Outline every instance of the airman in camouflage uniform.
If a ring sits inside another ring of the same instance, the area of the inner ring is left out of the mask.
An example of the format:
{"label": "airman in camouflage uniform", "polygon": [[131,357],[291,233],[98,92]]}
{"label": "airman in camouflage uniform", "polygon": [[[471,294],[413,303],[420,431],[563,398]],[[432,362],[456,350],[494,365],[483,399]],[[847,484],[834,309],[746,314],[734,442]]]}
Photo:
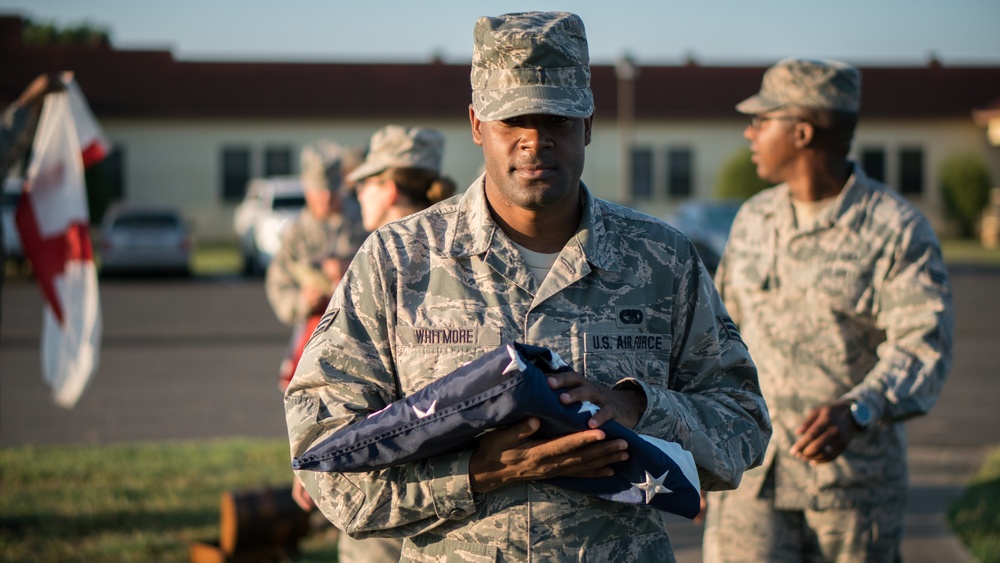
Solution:
{"label": "airman in camouflage uniform", "polygon": [[715,281],[754,358],[775,429],[763,466],[746,473],[739,490],[710,494],[704,548],[705,561],[898,561],[907,486],[905,436],[902,421],[928,412],[938,398],[950,366],[953,325],[951,295],[938,241],[928,221],[906,200],[846,160],[859,108],[860,75],[856,69],[840,62],[787,59],[767,70],[760,93],[736,106],[752,118],[746,133],[760,177],[782,183],[751,198],[738,213]]}
{"label": "airman in camouflage uniform", "polygon": [[606,477],[609,464],[624,459],[623,443],[605,439],[599,425],[612,418],[640,432],[679,443],[694,454],[703,488],[735,488],[744,470],[761,460],[771,428],[752,362],[691,243],[676,230],[655,219],[593,197],[580,180],[593,114],[585,33],[579,17],[563,13],[530,13],[481,18],[476,24],[470,115],[474,141],[483,147],[487,171],[463,194],[380,228],[365,243],[338,288],[285,395],[291,454],[297,457],[332,431],[375,412],[511,339],[556,350],[576,371],[552,375],[552,388],[566,387],[564,404],[587,400],[601,407],[586,430],[551,440],[534,439],[537,418],[482,435],[477,448],[369,473],[297,472],[325,515],[352,536],[405,536],[402,561],[674,561],[663,513],[647,507],[613,502],[538,482],[551,476]]}
{"label": "airman in camouflage uniform", "polygon": [[308,204],[282,233],[280,247],[267,270],[265,284],[267,297],[278,319],[289,326],[301,323],[319,307],[325,307],[335,282],[323,270],[323,260],[334,259],[342,261],[344,269],[367,234],[361,225],[360,217],[345,215],[338,191],[343,183],[341,171],[343,152],[339,146],[328,142],[317,142],[305,148],[302,154],[302,181]]}

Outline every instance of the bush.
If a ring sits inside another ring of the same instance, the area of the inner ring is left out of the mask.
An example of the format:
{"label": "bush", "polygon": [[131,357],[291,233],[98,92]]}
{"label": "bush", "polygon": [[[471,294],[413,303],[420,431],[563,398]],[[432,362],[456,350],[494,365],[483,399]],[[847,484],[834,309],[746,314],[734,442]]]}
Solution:
{"label": "bush", "polygon": [[757,175],[755,164],[751,160],[751,151],[747,149],[741,149],[726,160],[720,172],[716,187],[716,196],[720,198],[728,198],[747,199],[764,189],[770,187],[769,183],[761,179]]}
{"label": "bush", "polygon": [[993,450],[961,496],[953,502],[946,515],[951,528],[956,532],[978,561],[987,562],[1000,561],[1000,447]]}
{"label": "bush", "polygon": [[988,201],[989,190],[992,184],[985,164],[979,156],[972,154],[955,154],[948,157],[940,168],[939,183],[947,213],[958,222],[962,235],[968,237],[973,235],[974,227]]}

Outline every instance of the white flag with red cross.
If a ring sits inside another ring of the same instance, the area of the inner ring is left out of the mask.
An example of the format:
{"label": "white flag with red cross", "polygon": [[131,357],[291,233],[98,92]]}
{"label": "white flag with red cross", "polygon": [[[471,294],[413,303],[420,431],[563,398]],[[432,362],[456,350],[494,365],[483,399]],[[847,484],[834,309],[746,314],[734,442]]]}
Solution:
{"label": "white flag with red cross", "polygon": [[65,91],[46,95],[35,136],[23,194],[16,211],[16,221],[25,255],[31,261],[34,274],[45,300],[41,349],[42,376],[52,389],[54,402],[59,406],[73,408],[97,367],[102,327],[97,277],[89,231],[89,217],[85,185],[84,168],[105,158],[110,146],[74,80],[69,79]]}

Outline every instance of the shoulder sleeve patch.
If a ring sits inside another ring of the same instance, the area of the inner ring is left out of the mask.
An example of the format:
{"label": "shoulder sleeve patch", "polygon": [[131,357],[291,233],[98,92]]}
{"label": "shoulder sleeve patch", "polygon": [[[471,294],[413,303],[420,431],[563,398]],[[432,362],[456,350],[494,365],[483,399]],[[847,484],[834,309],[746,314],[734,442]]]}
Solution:
{"label": "shoulder sleeve patch", "polygon": [[745,346],[745,344],[742,340],[737,327],[733,320],[729,317],[717,316],[717,324],[719,332],[719,342],[736,341]]}
{"label": "shoulder sleeve patch", "polygon": [[318,335],[326,331],[332,324],[338,315],[340,310],[339,308],[328,310],[322,317],[319,322],[310,339],[314,338]]}

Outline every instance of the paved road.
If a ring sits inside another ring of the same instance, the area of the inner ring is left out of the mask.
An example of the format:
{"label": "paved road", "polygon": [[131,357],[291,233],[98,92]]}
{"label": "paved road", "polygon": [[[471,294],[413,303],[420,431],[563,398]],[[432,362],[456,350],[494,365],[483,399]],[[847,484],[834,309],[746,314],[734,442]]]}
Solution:
{"label": "paved road", "polygon": [[[104,280],[101,289],[105,329],[99,373],[74,410],[55,408],[40,377],[38,347],[41,305],[39,293],[30,281],[9,278],[4,284],[0,325],[0,445],[63,443],[107,443],[121,441],[200,438],[226,436],[283,437],[284,423],[276,382],[277,366],[289,333],[270,313],[260,281],[221,278],[188,280]],[[932,415],[908,423],[911,447],[911,492],[904,555],[907,562],[959,562],[971,560],[944,525],[943,513],[991,446],[1000,444],[1000,382],[996,349],[1000,339],[1000,272],[953,268],[957,316],[955,369]],[[700,562],[701,528],[678,518],[669,528],[681,563]]]}
{"label": "paved road", "polygon": [[41,379],[38,346],[41,321],[41,299],[36,287],[27,281],[8,279],[4,285],[0,340],[0,445],[71,442],[102,443],[137,440],[197,438],[238,435],[261,437],[284,437],[284,420],[277,380],[278,365],[291,331],[275,319],[266,302],[262,282],[234,278],[209,280],[101,280],[101,294],[104,331],[99,370],[75,408],[69,411],[54,406]]}

